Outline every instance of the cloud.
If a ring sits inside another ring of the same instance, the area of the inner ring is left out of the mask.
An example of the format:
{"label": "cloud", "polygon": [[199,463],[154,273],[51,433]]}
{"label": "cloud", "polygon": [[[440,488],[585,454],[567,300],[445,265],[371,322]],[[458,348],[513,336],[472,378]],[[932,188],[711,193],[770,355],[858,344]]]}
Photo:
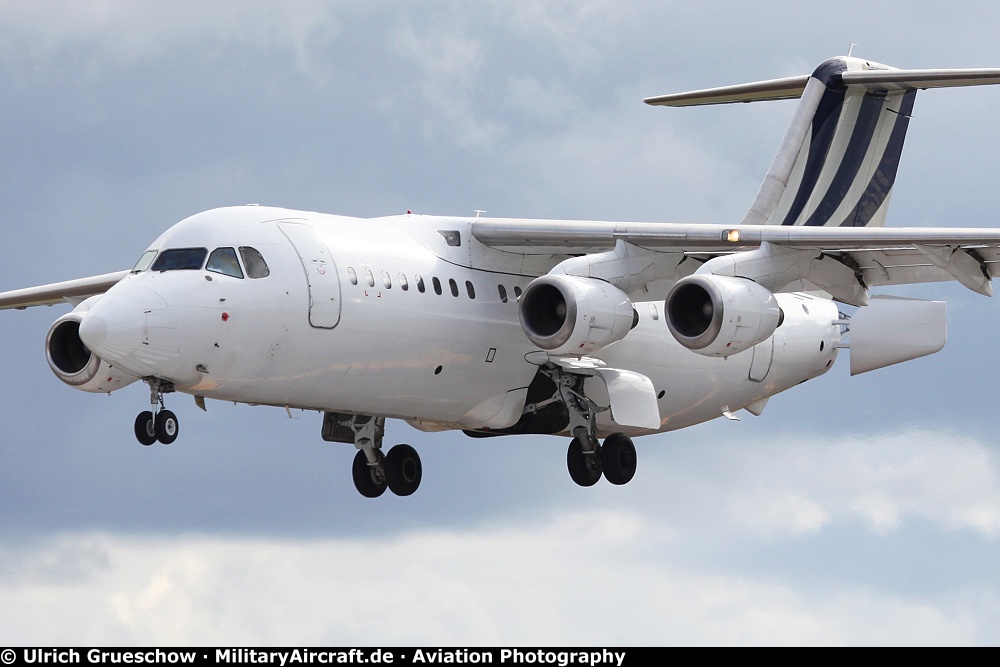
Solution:
{"label": "cloud", "polygon": [[730,529],[760,538],[812,534],[831,524],[859,523],[877,534],[887,535],[908,521],[927,521],[946,531],[971,531],[990,541],[1000,537],[1000,460],[996,449],[972,438],[947,432],[916,429],[882,435],[846,435],[824,438],[815,433],[784,433],[780,435],[739,437],[736,442],[713,443],[700,439],[700,444],[688,448],[685,456],[666,464],[663,453],[656,457],[668,479],[664,484],[686,498],[685,515],[671,515],[670,520],[696,523],[725,521]]}
{"label": "cloud", "polygon": [[416,69],[416,75],[408,87],[412,86],[418,96],[417,100],[405,95],[392,94],[384,97],[381,102],[382,111],[388,115],[405,113],[422,125],[425,138],[431,143],[453,143],[464,149],[491,147],[499,139],[503,127],[477,111],[477,95],[489,93],[488,86],[483,85],[483,47],[478,39],[457,33],[461,26],[436,26],[433,32],[424,32],[410,24],[396,30],[393,36],[393,44],[401,66]]}
{"label": "cloud", "polygon": [[[881,437],[792,442],[787,439],[726,444],[643,461],[646,482],[638,500],[606,485],[588,491],[582,502],[539,505],[534,517],[483,517],[464,528],[428,525],[372,537],[267,538],[217,535],[142,536],[103,532],[75,533],[6,547],[2,555],[0,641],[28,643],[153,644],[329,644],[441,645],[822,644],[967,644],[996,642],[995,620],[1000,612],[996,582],[956,580],[934,594],[899,593],[857,574],[836,582],[821,575],[837,554],[819,557],[809,578],[747,567],[714,557],[712,551],[786,550],[802,537],[861,522],[876,541],[891,542],[907,522],[928,521],[936,531],[972,531],[985,545],[995,545],[1000,509],[1000,482],[996,452],[978,442],[941,433],[910,432]],[[669,498],[679,494],[689,502],[672,505]]]}
{"label": "cloud", "polygon": [[43,61],[47,58],[83,48],[108,66],[114,61],[119,65],[147,62],[166,56],[185,45],[198,44],[210,51],[222,45],[252,45],[258,48],[280,48],[292,51],[301,65],[305,64],[310,43],[318,36],[336,34],[338,26],[333,5],[317,0],[297,0],[277,6],[270,3],[229,0],[207,4],[186,0],[145,2],[139,3],[108,0],[85,3],[72,3],[59,0],[40,0],[32,3],[7,3],[0,12],[0,29],[9,37],[8,49],[12,54],[24,49],[25,55]]}
{"label": "cloud", "polygon": [[[419,531],[393,539],[281,541],[205,537],[139,540],[122,536],[90,535],[62,539],[61,549],[72,549],[76,540],[100,544],[112,563],[75,582],[48,578],[42,583],[5,589],[0,639],[28,644],[240,644],[531,645],[936,643],[971,644],[980,628],[973,609],[947,600],[921,600],[876,593],[861,586],[812,589],[736,573],[696,571],[647,555],[665,535],[632,511],[609,511],[583,514],[559,514],[535,525],[467,531]],[[31,554],[49,557],[44,548]]]}

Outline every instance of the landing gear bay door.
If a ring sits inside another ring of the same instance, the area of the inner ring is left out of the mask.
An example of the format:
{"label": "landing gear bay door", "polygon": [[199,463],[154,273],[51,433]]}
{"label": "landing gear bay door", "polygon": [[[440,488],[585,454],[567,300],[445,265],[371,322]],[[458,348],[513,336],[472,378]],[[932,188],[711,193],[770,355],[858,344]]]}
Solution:
{"label": "landing gear bay door", "polygon": [[563,357],[552,359],[555,363],[573,373],[591,376],[592,379],[587,381],[586,386],[592,386],[595,380],[599,380],[599,386],[595,388],[593,400],[602,388],[606,389],[612,420],[620,426],[648,429],[658,429],[661,424],[655,389],[650,379],[644,375],[631,371],[601,367],[586,358],[580,359]]}

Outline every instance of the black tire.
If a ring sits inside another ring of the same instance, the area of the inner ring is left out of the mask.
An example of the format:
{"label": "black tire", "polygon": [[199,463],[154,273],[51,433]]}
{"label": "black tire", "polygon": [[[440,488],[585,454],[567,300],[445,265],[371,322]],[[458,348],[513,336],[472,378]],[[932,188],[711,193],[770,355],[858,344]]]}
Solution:
{"label": "black tire", "polygon": [[145,446],[149,446],[155,443],[157,439],[154,417],[152,411],[146,411],[139,413],[134,424],[134,430],[135,436],[139,443]]}
{"label": "black tire", "polygon": [[589,455],[584,454],[582,445],[578,439],[574,438],[569,447],[567,454],[567,465],[570,476],[577,485],[584,487],[590,487],[597,483],[602,475],[602,468],[599,446],[597,452]]}
{"label": "black tire", "polygon": [[354,459],[352,470],[353,480],[356,488],[361,495],[368,498],[375,498],[380,496],[385,492],[387,485],[384,478],[378,479],[377,469],[370,466],[363,450],[358,450]]}
{"label": "black tire", "polygon": [[412,446],[401,444],[391,448],[386,456],[385,463],[386,476],[389,489],[397,496],[408,496],[413,494],[419,486],[422,476],[422,464],[418,453]]}
{"label": "black tire", "polygon": [[627,484],[635,475],[637,464],[637,457],[635,447],[630,437],[620,433],[615,433],[605,439],[601,452],[603,474],[610,483],[617,485]]}
{"label": "black tire", "polygon": [[154,424],[154,428],[157,440],[165,445],[173,443],[177,438],[179,429],[177,417],[173,412],[164,409],[159,411],[156,415]]}

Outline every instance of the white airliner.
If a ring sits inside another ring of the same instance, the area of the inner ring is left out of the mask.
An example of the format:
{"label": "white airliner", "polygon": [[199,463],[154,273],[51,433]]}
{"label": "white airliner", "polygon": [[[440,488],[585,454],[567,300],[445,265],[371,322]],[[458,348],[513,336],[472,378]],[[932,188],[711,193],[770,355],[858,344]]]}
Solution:
{"label": "white airliner", "polygon": [[810,75],[648,98],[651,105],[680,106],[801,98],[799,109],[744,220],[726,225],[501,219],[408,215],[362,219],[252,205],[206,211],[181,221],[153,241],[132,270],[1,293],[0,309],[69,302],[75,309],[54,321],[45,342],[49,367],[63,382],[86,392],[112,392],[140,379],[149,386],[152,408],[137,415],[134,433],[141,444],[172,443],[178,435],[177,417],[163,406],[165,394],[190,393],[201,408],[209,398],[323,412],[322,439],[354,444],[353,482],[364,496],[413,494],[422,479],[421,458],[408,444],[382,451],[385,419],[401,419],[424,431],[460,429],[473,437],[557,433],[572,438],[566,457],[571,478],[580,485],[628,483],[636,471],[635,436],[677,429],[744,410],[759,416],[771,396],[826,373],[844,347],[850,350],[851,373],[857,374],[936,352],[945,344],[945,303],[870,295],[871,288],[952,279],[986,296],[1000,267],[1000,229],[887,228],[883,225],[917,89],[1000,83],[1000,70],[899,70],[854,57],[837,57],[824,62]]}

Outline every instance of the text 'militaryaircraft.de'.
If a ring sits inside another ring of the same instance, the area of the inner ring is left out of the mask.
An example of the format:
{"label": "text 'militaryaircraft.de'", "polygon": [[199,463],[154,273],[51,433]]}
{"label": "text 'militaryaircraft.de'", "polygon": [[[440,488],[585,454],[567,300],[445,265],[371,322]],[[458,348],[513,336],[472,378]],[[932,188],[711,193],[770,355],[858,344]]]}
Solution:
{"label": "text 'militaryaircraft.de'", "polygon": [[[207,398],[322,412],[322,439],[355,445],[354,484],[364,496],[413,494],[422,478],[421,458],[408,444],[382,449],[385,419],[401,419],[424,431],[459,429],[475,438],[523,434],[561,434],[571,439],[566,460],[574,482],[627,484],[636,472],[635,436],[679,429],[744,409],[759,416],[770,397],[827,372],[842,349],[849,349],[852,375],[937,352],[945,343],[945,303],[872,295],[881,286],[952,280],[986,296],[1000,268],[1000,229],[888,228],[883,226],[917,90],[1000,83],[1000,69],[901,70],[847,55],[825,61],[810,75],[648,98],[651,105],[683,106],[800,98],[798,109],[745,219],[726,225],[439,217],[407,214],[366,220],[253,205],[212,210],[186,218],[155,239],[131,270],[1,293],[0,309],[69,302],[75,309],[55,320],[44,341],[49,366],[63,382],[86,392],[111,392],[140,380],[149,385],[151,409],[140,412],[133,428],[141,444],[172,443],[178,435],[178,418],[163,403],[170,392],[189,393],[203,409]],[[858,307],[849,317],[840,304]]]}

